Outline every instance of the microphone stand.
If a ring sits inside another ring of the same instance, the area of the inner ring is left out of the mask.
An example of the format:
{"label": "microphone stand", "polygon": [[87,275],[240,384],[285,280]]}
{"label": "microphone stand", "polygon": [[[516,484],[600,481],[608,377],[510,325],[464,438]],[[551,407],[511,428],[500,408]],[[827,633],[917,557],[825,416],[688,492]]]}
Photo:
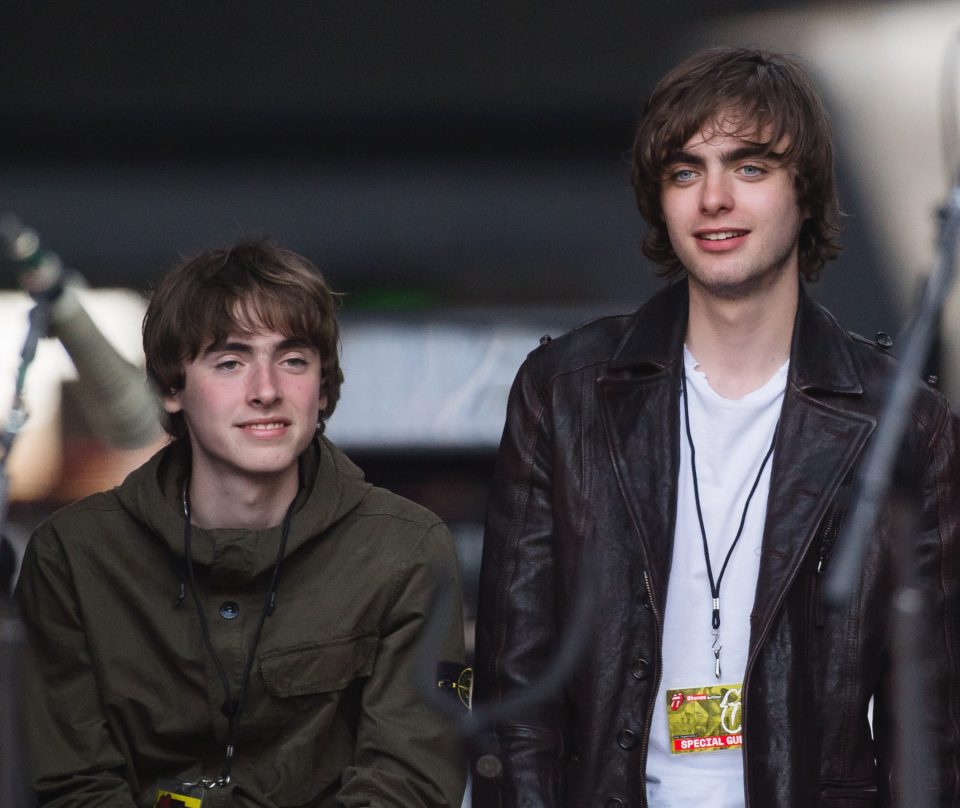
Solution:
{"label": "microphone stand", "polygon": [[21,360],[16,379],[12,407],[3,432],[0,436],[0,536],[6,523],[9,493],[9,478],[6,467],[13,445],[28,416],[25,409],[22,395],[27,371],[35,356],[39,339],[47,334],[50,320],[50,301],[40,300],[28,314],[29,327],[21,353]]}
{"label": "microphone stand", "polygon": [[[19,734],[19,690],[17,683],[19,648],[23,640],[23,630],[19,621],[0,613],[0,648],[4,649],[0,663],[0,776],[0,805],[27,805],[29,800],[23,769],[22,752]],[[49,325],[51,304],[49,300],[41,300],[28,312],[29,328],[21,353],[21,362],[17,373],[12,407],[0,439],[0,537],[4,536],[9,500],[9,478],[6,465],[16,439],[27,417],[22,395],[27,371],[35,356],[39,339],[46,335]]]}

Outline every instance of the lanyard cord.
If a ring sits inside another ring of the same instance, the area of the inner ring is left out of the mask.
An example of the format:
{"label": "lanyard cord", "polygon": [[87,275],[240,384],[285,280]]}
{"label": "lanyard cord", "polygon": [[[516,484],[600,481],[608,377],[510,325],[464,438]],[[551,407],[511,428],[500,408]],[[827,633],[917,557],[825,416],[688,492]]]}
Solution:
{"label": "lanyard cord", "polygon": [[[726,555],[718,579],[714,580],[701,505],[695,459],[695,449],[690,424],[686,374],[684,371],[682,378],[683,403],[686,432],[691,458],[691,464],[695,501],[712,599],[712,627],[716,633],[720,627],[720,585],[730,559],[743,531],[750,503],[757,488],[766,465],[773,452],[777,429],[774,427],[774,438],[762,461],[758,472],[746,500],[736,535]],[[719,649],[715,647],[715,653],[719,654]]]}
{"label": "lanyard cord", "polygon": [[200,623],[203,642],[217,672],[224,690],[225,700],[222,710],[228,719],[228,740],[220,775],[216,780],[205,778],[185,785],[198,785],[204,788],[220,787],[230,783],[232,762],[235,754],[237,730],[247,687],[265,619],[272,614],[276,606],[280,566],[282,561],[289,533],[295,498],[288,507],[282,525],[281,538],[268,589],[261,612],[236,699],[231,699],[231,690],[222,661],[212,645],[208,621],[197,592],[192,556],[191,535],[191,512],[188,491],[189,477],[184,483],[182,494],[183,511],[185,519],[184,530],[184,554],[190,587]]}

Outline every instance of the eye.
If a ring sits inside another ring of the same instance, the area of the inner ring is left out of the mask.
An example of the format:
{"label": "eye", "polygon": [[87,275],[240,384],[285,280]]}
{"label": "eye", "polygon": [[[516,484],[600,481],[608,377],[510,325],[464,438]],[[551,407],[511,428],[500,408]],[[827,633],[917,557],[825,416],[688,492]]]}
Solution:
{"label": "eye", "polygon": [[670,176],[671,180],[678,183],[685,183],[691,181],[697,176],[696,172],[688,168],[681,168],[673,172]]}
{"label": "eye", "polygon": [[226,359],[218,362],[215,366],[218,369],[226,371],[231,371],[237,369],[239,366],[239,360],[233,359]]}
{"label": "eye", "polygon": [[284,359],[282,363],[289,367],[297,369],[306,368],[309,364],[306,358],[299,356],[292,356]]}
{"label": "eye", "polygon": [[758,165],[748,164],[740,167],[740,172],[746,177],[752,178],[761,176],[765,174],[766,170]]}

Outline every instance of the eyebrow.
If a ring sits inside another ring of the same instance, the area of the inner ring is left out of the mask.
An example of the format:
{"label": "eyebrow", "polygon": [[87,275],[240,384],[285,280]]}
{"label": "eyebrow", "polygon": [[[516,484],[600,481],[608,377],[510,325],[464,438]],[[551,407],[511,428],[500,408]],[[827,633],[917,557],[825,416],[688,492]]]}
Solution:
{"label": "eyebrow", "polygon": [[[782,154],[772,151],[766,144],[753,144],[739,147],[721,154],[721,162],[725,165],[747,159],[751,159],[760,157],[778,160],[782,159]],[[665,168],[682,163],[701,167],[705,165],[704,157],[682,149],[675,152],[665,162]]]}
{"label": "eyebrow", "polygon": [[[237,353],[245,355],[249,355],[253,353],[253,349],[250,344],[239,340],[231,340],[223,342],[209,345],[203,352],[204,357],[214,353],[228,352]],[[311,348],[314,346],[309,341],[303,338],[295,337],[288,337],[280,342],[274,349],[275,352],[281,352],[287,350],[301,348]]]}

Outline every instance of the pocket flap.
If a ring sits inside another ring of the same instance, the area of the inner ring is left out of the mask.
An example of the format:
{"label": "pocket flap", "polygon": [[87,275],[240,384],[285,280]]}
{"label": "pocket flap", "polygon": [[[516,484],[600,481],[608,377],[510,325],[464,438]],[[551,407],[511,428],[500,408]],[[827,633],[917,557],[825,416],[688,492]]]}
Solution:
{"label": "pocket flap", "polygon": [[264,652],[260,657],[260,669],[266,690],[272,695],[279,697],[289,697],[340,690],[344,688],[355,679],[369,676],[373,668],[378,636],[374,633],[364,633]]}

